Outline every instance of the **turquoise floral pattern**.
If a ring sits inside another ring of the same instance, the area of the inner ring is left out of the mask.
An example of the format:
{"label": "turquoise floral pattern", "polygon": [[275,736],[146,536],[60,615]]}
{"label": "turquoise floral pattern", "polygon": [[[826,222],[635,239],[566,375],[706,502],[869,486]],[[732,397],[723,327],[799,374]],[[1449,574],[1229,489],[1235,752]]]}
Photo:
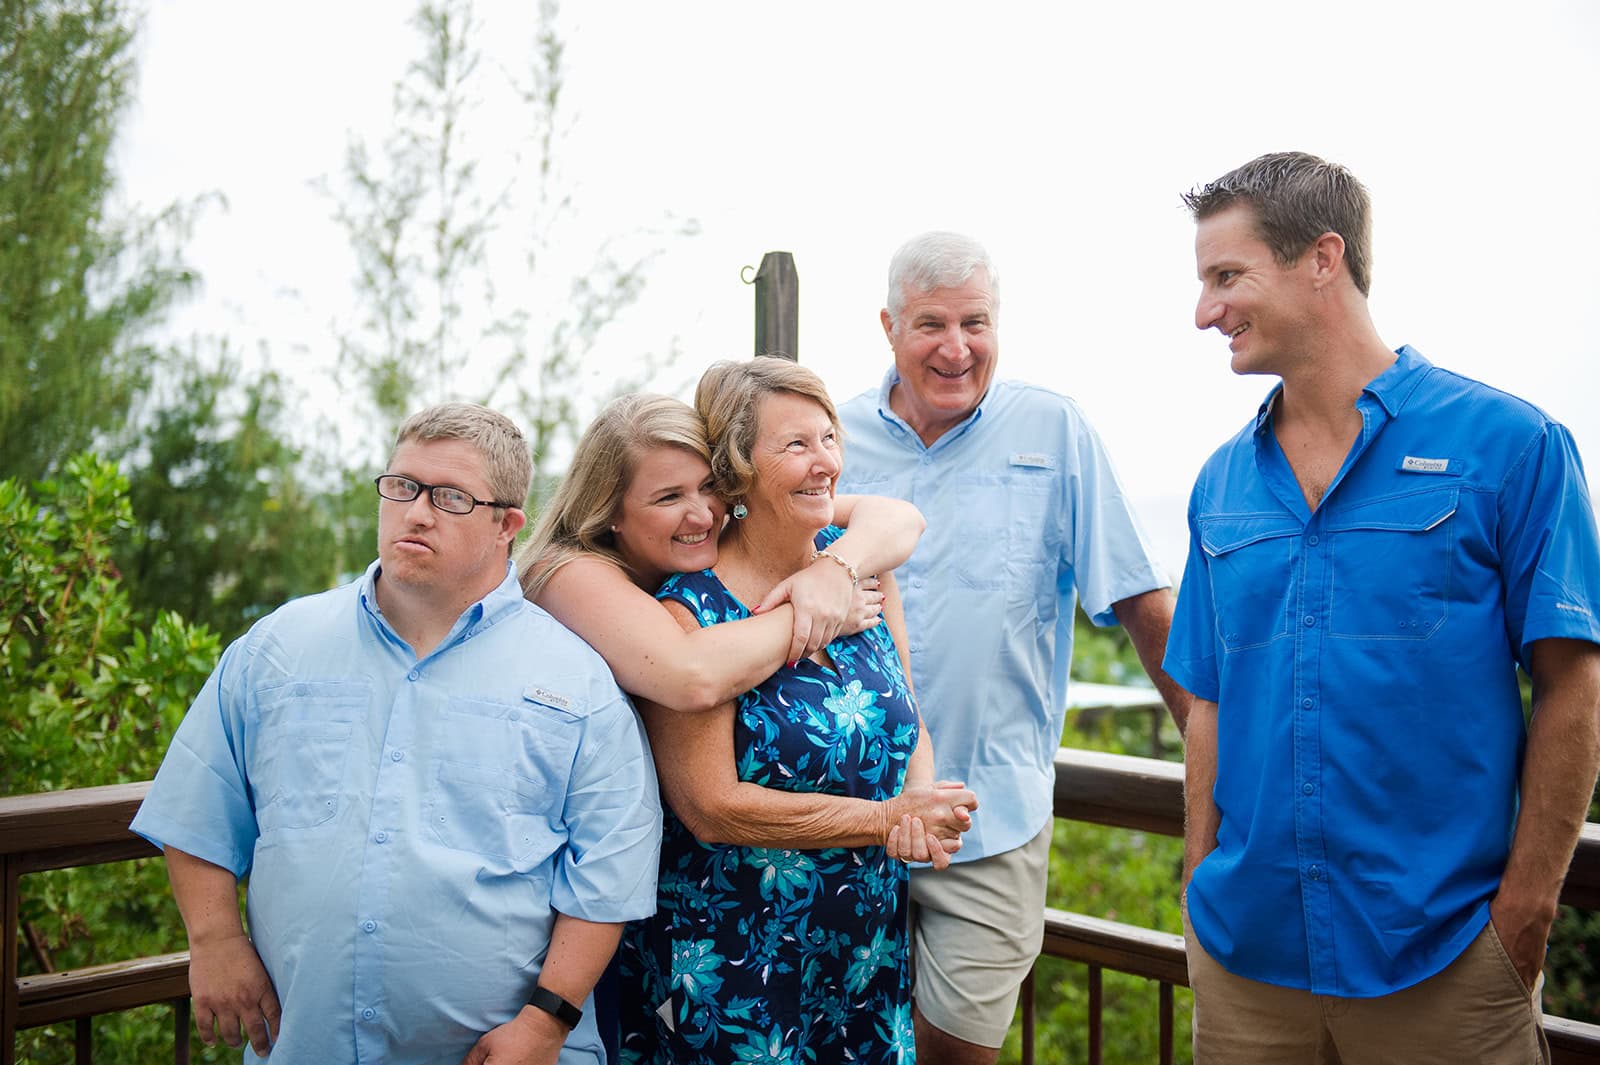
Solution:
{"label": "turquoise floral pattern", "polygon": [[[880,847],[807,850],[700,844],[668,809],[665,818],[657,915],[629,926],[620,952],[624,1065],[828,1065],[835,1062],[906,1065],[914,1062],[906,933],[907,871]],[[768,787],[882,800],[899,792],[918,734],[915,712],[888,627],[882,626],[828,645],[833,670],[805,659],[740,697],[735,724],[735,755],[739,778]],[[711,571],[670,578],[657,595],[684,603],[704,626],[749,616]],[[823,547],[840,534],[830,526],[817,539]]]}

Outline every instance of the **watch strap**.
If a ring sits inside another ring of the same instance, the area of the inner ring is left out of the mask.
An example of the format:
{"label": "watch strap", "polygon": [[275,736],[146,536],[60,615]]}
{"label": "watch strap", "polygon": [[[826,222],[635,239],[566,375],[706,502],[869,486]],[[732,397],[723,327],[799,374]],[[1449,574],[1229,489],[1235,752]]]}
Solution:
{"label": "watch strap", "polygon": [[582,1017],[582,1010],[554,992],[541,986],[536,986],[531,995],[528,1004],[553,1016],[570,1029],[576,1028]]}

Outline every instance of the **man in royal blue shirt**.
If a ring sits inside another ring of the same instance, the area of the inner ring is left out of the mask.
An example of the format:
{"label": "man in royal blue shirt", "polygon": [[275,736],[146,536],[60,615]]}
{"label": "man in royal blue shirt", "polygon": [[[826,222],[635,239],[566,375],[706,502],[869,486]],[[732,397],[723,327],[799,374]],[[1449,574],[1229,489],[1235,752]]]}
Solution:
{"label": "man in royal blue shirt", "polygon": [[[524,598],[507,550],[522,525],[532,463],[524,437],[508,419],[479,405],[446,403],[411,416],[402,427],[385,473],[379,477],[379,559],[356,582],[286,604],[230,646],[178,730],[132,828],[161,846],[190,944],[190,982],[202,1041],[249,1042],[256,1055],[280,1062],[422,1064],[505,1061],[600,1065],[603,1041],[585,999],[617,946],[622,922],[654,913],[661,819],[653,766],[639,724],[598,654]],[[248,876],[249,934],[239,922],[237,882]]]}
{"label": "man in royal blue shirt", "polygon": [[[1600,547],[1580,461],[1567,431],[1532,405],[1383,345],[1369,316],[1370,214],[1366,190],[1344,169],[1300,152],[1264,156],[1189,194],[1201,291],[1195,324],[1228,336],[1234,372],[1280,376],[1256,418],[1205,463],[1189,503],[1191,546],[1164,665],[1195,696],[1187,730],[1185,895],[1197,1062],[1524,1063],[1546,1060],[1537,995],[1547,936],[1600,764]],[[1532,674],[1534,714],[1525,728],[1515,668]]]}

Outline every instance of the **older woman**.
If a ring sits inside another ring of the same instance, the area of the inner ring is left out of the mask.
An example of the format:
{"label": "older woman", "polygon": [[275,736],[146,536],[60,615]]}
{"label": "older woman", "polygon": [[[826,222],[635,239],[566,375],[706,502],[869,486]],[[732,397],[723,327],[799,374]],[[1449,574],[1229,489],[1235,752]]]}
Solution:
{"label": "older woman", "polygon": [[[745,624],[690,634],[683,631],[651,594],[671,573],[714,566],[727,506],[713,491],[703,419],[684,403],[664,396],[634,393],[611,402],[581,438],[567,475],[516,557],[525,594],[600,651],[624,690],[685,711],[706,710],[751,687],[784,664],[815,652],[847,626],[852,632],[875,625],[882,601],[875,579],[863,579],[857,589],[838,567],[823,560],[773,589]],[[865,573],[891,569],[908,557],[923,527],[919,512],[900,500],[865,498],[840,502],[852,525],[837,547]]]}
{"label": "older woman", "polygon": [[[585,431],[563,483],[516,557],[525,593],[596,649],[609,664],[620,686],[636,696],[685,712],[717,708],[788,663],[808,657],[845,630],[856,632],[874,627],[884,598],[874,578],[853,579],[834,559],[857,559],[857,571],[890,570],[908,557],[922,528],[920,514],[905,502],[871,497],[836,500],[835,517],[852,525],[833,545],[834,558],[822,557],[771,589],[750,617],[736,624],[686,631],[651,593],[672,573],[714,567],[726,505],[714,490],[704,421],[691,407],[664,396],[636,394],[613,401]],[[976,801],[960,786],[918,784],[885,801],[741,790],[735,820],[749,813],[767,835],[748,833],[736,842],[764,844],[823,819],[850,838],[889,844],[904,859],[944,864],[958,848]]]}
{"label": "older woman", "polygon": [[[667,806],[657,916],[629,927],[623,946],[623,1058],[627,1062],[857,1061],[867,1063],[908,1062],[914,1053],[905,925],[907,875],[880,834],[861,832],[821,807],[805,824],[765,812],[761,800],[783,791],[819,800],[826,795],[886,803],[907,787],[932,787],[932,752],[910,693],[903,616],[891,576],[883,579],[885,625],[844,637],[785,667],[711,713],[689,715],[641,701]],[[715,365],[702,379],[695,400],[711,438],[716,491],[735,505],[714,569],[674,576],[658,592],[686,631],[736,622],[796,573],[823,561],[856,580],[856,570],[840,552],[833,489],[841,468],[839,429],[832,402],[814,373],[780,359]]]}

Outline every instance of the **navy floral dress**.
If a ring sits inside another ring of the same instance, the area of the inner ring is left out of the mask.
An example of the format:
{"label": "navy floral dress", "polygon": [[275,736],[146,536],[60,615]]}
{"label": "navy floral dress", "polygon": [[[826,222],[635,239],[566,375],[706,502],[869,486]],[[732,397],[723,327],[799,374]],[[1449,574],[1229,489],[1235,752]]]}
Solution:
{"label": "navy floral dress", "polygon": [[[626,1065],[787,1065],[857,1062],[873,1065],[915,1062],[906,933],[907,870],[880,846],[802,850],[702,844],[668,809],[665,813],[657,915],[629,926],[620,949],[622,1060]],[[865,633],[838,639],[827,647],[835,670],[804,659],[738,698],[734,743],[739,779],[772,788],[883,800],[898,794],[918,738],[917,718],[888,626],[881,624]],[[748,617],[746,609],[710,570],[671,577],[656,594],[686,604],[704,626]],[[841,531],[831,526],[818,535],[819,546],[831,543]]]}

